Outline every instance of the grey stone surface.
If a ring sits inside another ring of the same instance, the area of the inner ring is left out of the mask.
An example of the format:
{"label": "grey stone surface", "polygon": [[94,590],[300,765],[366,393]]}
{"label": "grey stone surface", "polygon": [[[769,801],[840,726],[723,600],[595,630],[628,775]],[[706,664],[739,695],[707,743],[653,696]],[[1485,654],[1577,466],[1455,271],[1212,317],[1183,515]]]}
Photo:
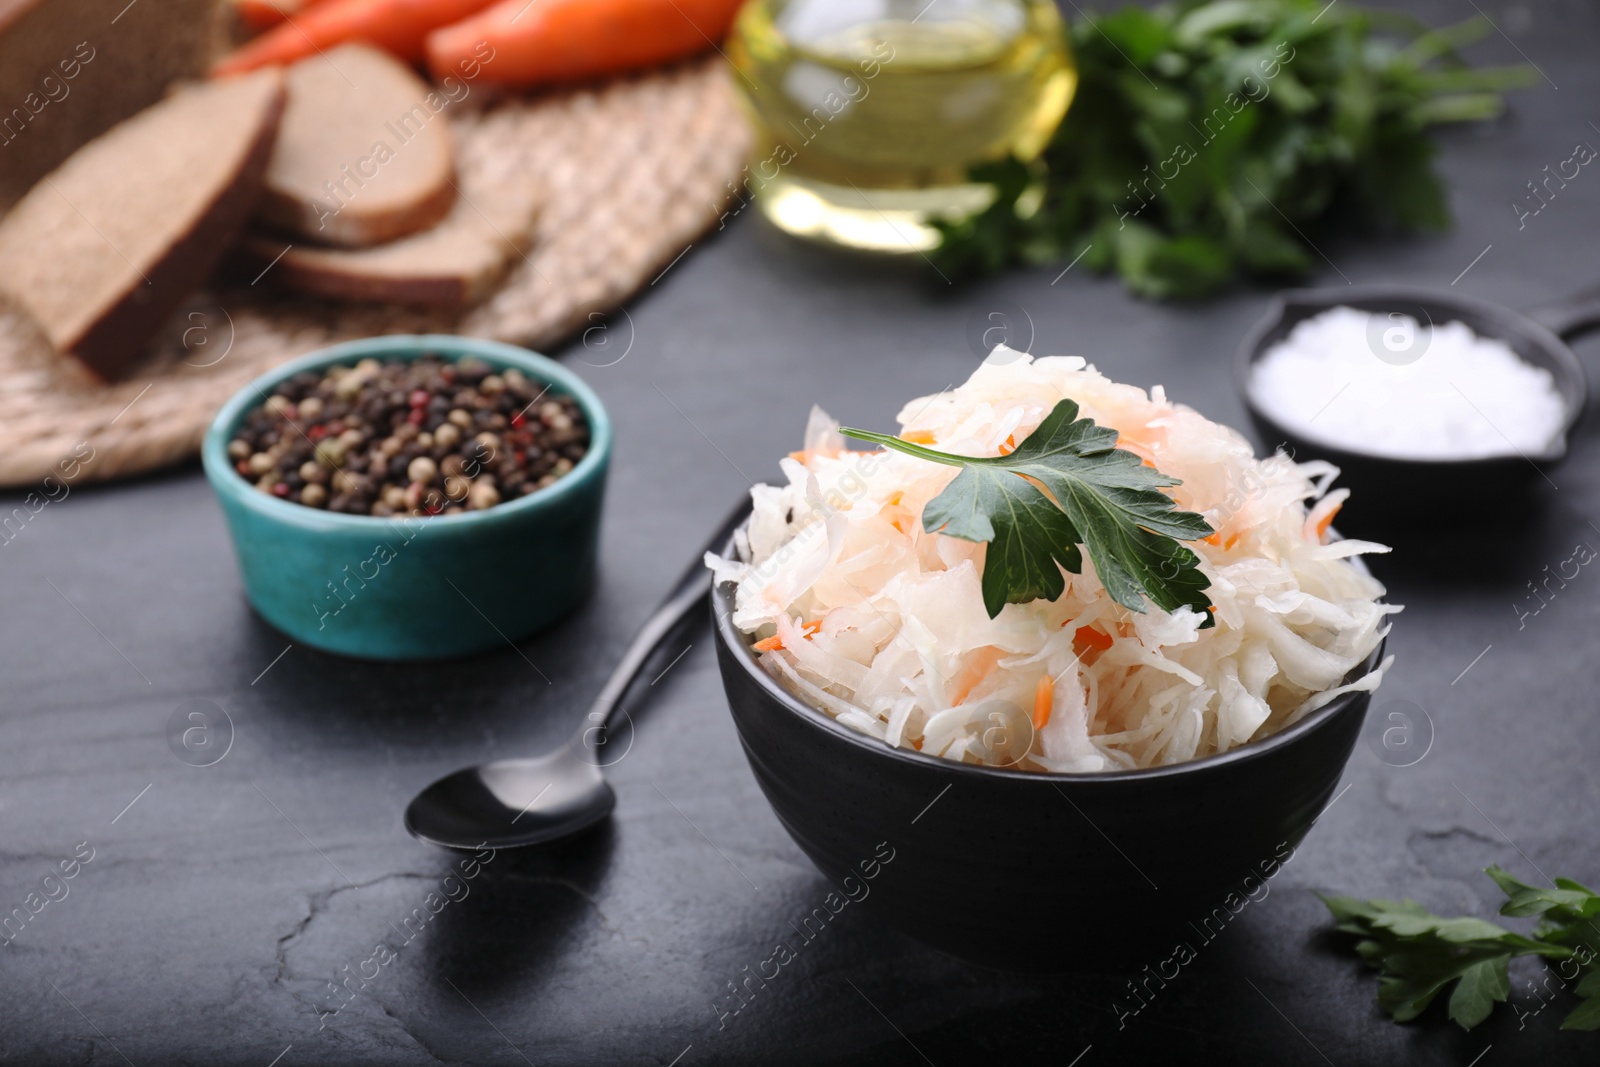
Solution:
{"label": "grey stone surface", "polygon": [[[1600,548],[1600,445],[1592,422],[1512,534],[1474,535],[1495,500],[1469,500],[1375,568],[1405,609],[1390,641],[1398,662],[1372,708],[1376,721],[1407,701],[1432,721],[1432,749],[1413,767],[1391,767],[1363,743],[1346,770],[1347,785],[1283,873],[1138,1014],[1120,1021],[1111,1006],[1151,958],[1114,970],[1039,981],[971,969],[886,931],[852,905],[735,1015],[729,990],[829,891],[763,802],[738,746],[703,627],[637,716],[632,751],[612,770],[619,808],[603,830],[547,852],[498,855],[433,916],[426,907],[455,858],[411,841],[399,815],[416,788],[463,763],[539,749],[568,735],[612,659],[731,500],[796,444],[812,401],[850,424],[886,427],[903,401],[963,379],[974,363],[969,324],[1015,304],[1032,319],[1033,351],[1081,353],[1121,380],[1156,385],[1218,420],[1244,425],[1227,362],[1269,293],[1245,287],[1199,305],[1152,306],[1085,272],[1018,272],[965,289],[948,287],[919,259],[891,267],[796,247],[745,214],[691,251],[609,327],[559,354],[600,392],[618,424],[599,585],[590,601],[550,633],[498,654],[438,665],[370,665],[291,647],[244,604],[222,517],[197,469],[71,492],[0,550],[0,912],[16,907],[82,841],[94,850],[68,887],[0,951],[0,1061],[23,1064],[762,1064],[1149,1063],[1159,1059],[1280,1064],[1593,1064],[1597,1038],[1557,1030],[1568,994],[1540,1009],[1519,969],[1512,1010],[1467,1035],[1437,1013],[1403,1028],[1378,1013],[1374,978],[1334,941],[1313,890],[1414,896],[1435,908],[1488,915],[1497,896],[1481,867],[1600,880],[1596,637],[1600,578],[1586,572],[1519,627],[1525,587],[1584,540]],[[1318,241],[1330,262],[1315,281],[1425,283],[1525,307],[1600,279],[1600,176],[1586,171],[1519,232],[1512,198],[1581,140],[1597,143],[1600,13],[1587,3],[1504,3],[1415,5],[1434,23],[1487,10],[1505,32],[1473,50],[1485,61],[1533,60],[1554,81],[1520,94],[1508,119],[1441,139],[1458,225],[1446,236],[1396,241],[1353,236]],[[179,761],[166,741],[173,709],[196,699],[221,706],[233,724],[232,749],[207,768]],[[1026,937],[1032,925],[1135,921],[1110,900],[1097,914],[1019,914],[992,900],[997,936]],[[329,983],[378,971],[336,1016]],[[1595,375],[1597,346],[1577,346]],[[368,964],[382,941],[394,958]]]}

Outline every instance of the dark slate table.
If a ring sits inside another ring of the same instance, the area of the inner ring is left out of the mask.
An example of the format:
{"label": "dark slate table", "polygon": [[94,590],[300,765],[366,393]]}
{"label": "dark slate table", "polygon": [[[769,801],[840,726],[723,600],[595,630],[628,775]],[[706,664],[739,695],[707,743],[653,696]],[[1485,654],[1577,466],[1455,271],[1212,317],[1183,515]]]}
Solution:
{"label": "dark slate table", "polygon": [[[735,1015],[730,990],[829,890],[768,810],[741,755],[702,627],[638,716],[631,752],[612,770],[620,805],[608,826],[557,849],[496,856],[468,881],[444,883],[454,858],[409,839],[399,817],[412,792],[444,771],[492,756],[541,750],[572,730],[609,663],[728,504],[796,444],[813,400],[854,425],[887,426],[903,400],[961,380],[975,363],[968,333],[992,311],[1027,310],[1035,353],[1082,353],[1117,378],[1167,389],[1213,418],[1243,424],[1226,363],[1268,294],[1247,289],[1195,306],[1151,306],[1084,272],[1019,272],[966,290],[947,287],[918,259],[894,267],[796,248],[746,214],[692,249],[610,326],[559,353],[603,395],[618,427],[598,589],[575,616],[520,648],[441,665],[372,665],[292,646],[247,609],[218,507],[195,467],[118,486],[76,488],[1,547],[0,912],[20,907],[61,860],[93,855],[0,952],[0,1061],[23,1064],[765,1064],[1151,1063],[1157,1056],[1234,1063],[1594,1064],[1600,1038],[1557,1031],[1571,995],[1531,992],[1542,972],[1520,968],[1511,1009],[1469,1035],[1437,1015],[1401,1028],[1377,1012],[1374,978],[1332,940],[1314,890],[1413,895],[1438,909],[1490,915],[1497,894],[1479,869],[1495,862],[1534,882],[1547,872],[1600,881],[1596,636],[1600,580],[1586,573],[1519,626],[1525,586],[1583,542],[1600,547],[1600,443],[1591,424],[1513,534],[1466,541],[1489,500],[1464,500],[1432,533],[1461,552],[1411,549],[1376,564],[1404,611],[1390,641],[1397,659],[1335,801],[1262,901],[1250,905],[1137,1015],[1119,1021],[1112,1004],[1145,964],[1042,981],[981,972],[916,945],[852,905]],[[1329,240],[1321,283],[1403,280],[1527,306],[1600,278],[1600,176],[1585,171],[1519,231],[1512,200],[1579,141],[1598,142],[1600,13],[1586,3],[1481,3],[1421,7],[1434,23],[1487,10],[1503,30],[1473,53],[1489,61],[1532,60],[1548,75],[1503,122],[1443,138],[1458,225],[1448,236],[1399,242]],[[232,746],[213,766],[189,766],[168,746],[168,721],[191,700],[226,710]],[[1114,900],[1099,914],[1018,915],[1002,901],[979,901],[1006,936],[1027,937],[1030,925],[1123,922]],[[1426,756],[1409,767],[1375,741],[1391,710],[1409,713]],[[336,1016],[333,983],[376,973]]]}

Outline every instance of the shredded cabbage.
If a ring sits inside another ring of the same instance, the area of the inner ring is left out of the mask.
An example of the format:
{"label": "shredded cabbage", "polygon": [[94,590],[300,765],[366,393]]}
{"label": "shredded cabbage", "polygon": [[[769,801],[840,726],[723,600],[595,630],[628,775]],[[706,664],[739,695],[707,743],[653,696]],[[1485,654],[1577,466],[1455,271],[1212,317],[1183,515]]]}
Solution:
{"label": "shredded cabbage", "polygon": [[1385,588],[1349,560],[1354,555],[1389,550],[1366,541],[1324,542],[1326,523],[1348,492],[1328,491],[1337,469],[1321,461],[1298,464],[1281,454],[1258,460],[1242,435],[1164,397],[1111,381],[1077,357],[1038,358],[998,348],[961,387],[909,402],[899,415],[902,433],[946,452],[996,456],[1025,438],[1063,397],[1077,401],[1084,415],[1120,431],[1119,444],[1183,483],[1170,491],[1180,508],[1201,513],[1217,532],[1193,547],[1210,584],[1217,625],[1202,631],[1203,615],[1192,610],[1130,612],[1106,595],[1088,558],[1058,600],[1008,605],[992,620],[984,608],[979,584],[986,546],[923,531],[919,516],[958,470],[898,453],[848,451],[833,419],[813,408],[802,450],[781,461],[787,485],[753,487],[753,516],[737,543],[738,561],[706,558],[718,582],[736,582],[733,625],[763,645],[759,661],[790,691],[840,722],[892,745],[971,763],[1049,772],[1091,772],[1165,765],[1223,752],[1269,735],[1349,690],[1375,690],[1393,657],[1348,685],[1343,680],[1371,656],[1399,607],[1380,603]]}

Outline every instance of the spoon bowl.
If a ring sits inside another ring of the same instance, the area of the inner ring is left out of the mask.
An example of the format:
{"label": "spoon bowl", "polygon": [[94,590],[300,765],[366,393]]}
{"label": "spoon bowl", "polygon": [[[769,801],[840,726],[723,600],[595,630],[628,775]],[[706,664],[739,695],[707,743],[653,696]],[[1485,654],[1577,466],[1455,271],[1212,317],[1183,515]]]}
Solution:
{"label": "spoon bowl", "polygon": [[415,797],[405,812],[405,827],[416,838],[430,844],[455,849],[504,848],[541,844],[582,831],[606,817],[614,807],[616,797],[588,752],[575,751],[571,743],[539,757],[499,760],[457,771],[434,782]]}

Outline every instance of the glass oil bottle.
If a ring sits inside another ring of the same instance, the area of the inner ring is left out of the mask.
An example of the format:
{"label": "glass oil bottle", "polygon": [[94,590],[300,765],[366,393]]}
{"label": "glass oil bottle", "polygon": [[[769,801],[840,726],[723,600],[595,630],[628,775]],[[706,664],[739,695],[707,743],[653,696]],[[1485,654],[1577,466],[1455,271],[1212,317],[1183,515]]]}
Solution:
{"label": "glass oil bottle", "polygon": [[887,252],[925,251],[938,244],[935,219],[955,220],[982,210],[993,200],[992,188],[968,180],[969,167],[1013,155],[1027,162],[1039,154],[1063,117],[1076,90],[1076,74],[1054,0],[750,0],[740,12],[729,46],[737,86],[758,130],[754,157],[736,191],[742,201],[751,198],[778,228],[803,237],[850,247]]}

